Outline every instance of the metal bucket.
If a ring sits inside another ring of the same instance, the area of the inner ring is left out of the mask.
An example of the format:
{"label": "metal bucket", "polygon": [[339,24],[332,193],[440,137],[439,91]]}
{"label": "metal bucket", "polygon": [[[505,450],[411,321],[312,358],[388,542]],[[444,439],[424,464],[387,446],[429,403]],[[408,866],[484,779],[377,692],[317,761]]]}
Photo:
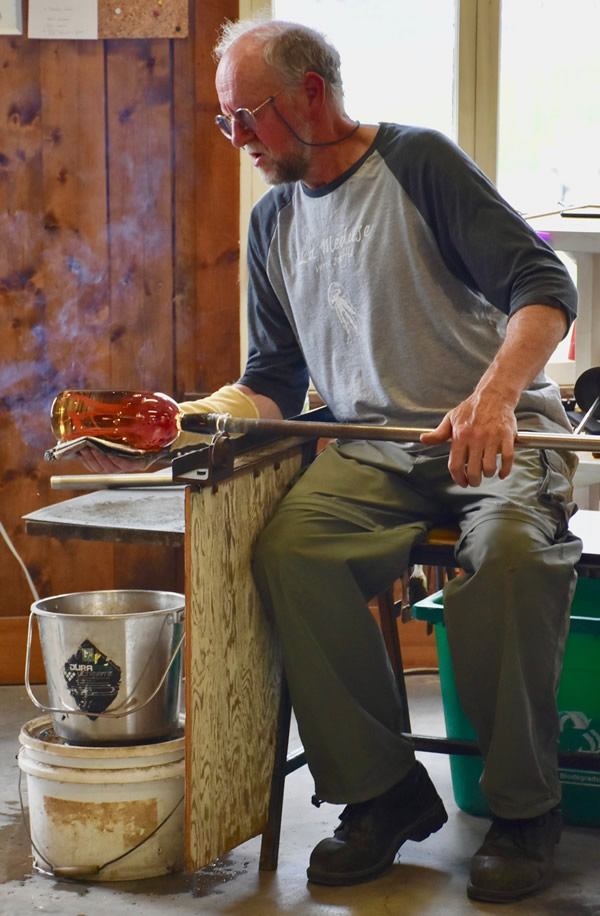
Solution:
{"label": "metal bucket", "polygon": [[[178,732],[181,688],[181,648],[184,636],[184,596],[178,593],[144,590],[109,590],[66,594],[39,600],[31,605],[26,660],[25,685],[31,699],[38,708],[51,714],[56,734],[74,744],[127,744],[168,738]],[[37,620],[48,688],[48,706],[41,704],[31,690],[29,674],[33,618]]]}

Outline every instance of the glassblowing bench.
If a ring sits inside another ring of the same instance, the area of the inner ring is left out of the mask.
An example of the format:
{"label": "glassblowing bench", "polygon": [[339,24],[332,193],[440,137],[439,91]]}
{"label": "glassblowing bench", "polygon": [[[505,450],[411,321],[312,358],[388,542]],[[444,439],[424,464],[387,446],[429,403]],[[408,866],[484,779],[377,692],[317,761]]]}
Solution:
{"label": "glassblowing bench", "polygon": [[[25,516],[27,533],[45,536],[184,545],[186,608],[186,803],[185,825],[186,869],[194,872],[255,835],[262,834],[261,869],[276,868],[284,777],[305,762],[302,752],[287,760],[287,743],[290,709],[283,679],[277,638],[261,608],[252,580],[250,564],[254,542],[296,474],[312,459],[316,442],[303,439],[288,439],[261,446],[234,457],[205,449],[174,460],[173,472],[175,487],[148,489],[110,489],[85,494]],[[600,512],[580,510],[572,520],[571,530],[584,540],[579,575],[600,576]],[[445,567],[454,566],[453,532],[434,534],[413,550],[412,562]],[[425,736],[413,736],[417,750],[445,753],[477,753],[477,748],[468,742]],[[384,633],[401,688],[404,684],[394,605],[388,602]],[[600,771],[600,754],[580,753],[561,755],[561,765]],[[406,705],[406,733],[411,732]]]}

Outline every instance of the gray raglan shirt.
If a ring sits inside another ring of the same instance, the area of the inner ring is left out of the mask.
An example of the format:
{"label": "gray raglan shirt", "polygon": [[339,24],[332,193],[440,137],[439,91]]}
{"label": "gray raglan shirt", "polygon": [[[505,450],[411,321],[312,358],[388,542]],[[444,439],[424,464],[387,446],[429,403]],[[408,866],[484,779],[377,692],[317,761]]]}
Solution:
{"label": "gray raglan shirt", "polygon": [[[285,417],[301,411],[309,378],[339,421],[429,427],[437,426],[444,414],[471,393],[503,340],[507,317],[525,305],[536,303],[563,309],[570,323],[576,312],[576,291],[563,264],[457,146],[436,131],[383,123],[367,153],[336,181],[312,191],[300,182],[273,187],[253,208],[249,238],[249,358],[240,382],[276,401]],[[523,394],[516,410],[520,428],[570,429],[556,386],[541,373]]]}

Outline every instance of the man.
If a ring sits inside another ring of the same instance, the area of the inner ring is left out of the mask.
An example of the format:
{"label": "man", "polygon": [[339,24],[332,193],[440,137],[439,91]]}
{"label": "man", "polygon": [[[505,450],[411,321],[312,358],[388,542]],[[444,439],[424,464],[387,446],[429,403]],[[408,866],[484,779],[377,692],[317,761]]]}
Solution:
{"label": "man", "polygon": [[286,22],[227,24],[217,49],[218,126],[236,147],[244,149],[272,188],[253,209],[248,247],[250,351],[246,370],[239,382],[182,409],[268,417],[292,416],[301,410],[310,378],[338,420],[434,428],[415,445],[361,441],[330,444],[293,487],[259,540],[254,565],[258,588],[279,629],[290,690],[318,799],[346,805],[334,836],[320,841],[311,856],[307,875],[312,882],[342,885],[373,878],[389,866],[405,840],[423,840],[448,819],[442,802],[409,743],[400,736],[400,703],[379,632],[366,603],[405,570],[412,544],[435,524],[452,517],[461,527],[456,560],[465,572],[445,588],[445,616],[459,694],[477,733],[485,764],[482,787],[494,816],[491,829],[472,862],[468,893],[475,899],[504,902],[538,891],[551,881],[554,846],[560,835],[560,791],[556,757],[558,729],[555,696],[581,544],[568,533],[573,463],[564,453],[513,449],[516,427],[564,432],[569,426],[556,390],[542,370],[575,315],[576,296],[565,269],[551,251],[508,206],[470,160],[437,132],[390,124],[361,126],[344,112],[339,56],[320,34]]}

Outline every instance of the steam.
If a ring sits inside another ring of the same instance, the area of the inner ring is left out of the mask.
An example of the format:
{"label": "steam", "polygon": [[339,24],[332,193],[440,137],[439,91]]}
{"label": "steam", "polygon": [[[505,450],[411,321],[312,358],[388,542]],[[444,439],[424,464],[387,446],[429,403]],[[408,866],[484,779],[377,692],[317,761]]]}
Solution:
{"label": "steam", "polygon": [[[114,383],[106,376],[111,336],[127,330],[116,321],[111,326],[109,278],[114,296],[121,289],[125,295],[138,270],[145,275],[147,265],[156,262],[170,247],[170,231],[156,215],[156,202],[161,180],[160,170],[144,170],[145,182],[135,214],[118,220],[109,227],[110,237],[87,239],[78,231],[60,223],[53,214],[0,213],[0,243],[5,248],[4,263],[12,265],[8,271],[0,270],[0,308],[4,319],[3,333],[13,340],[12,352],[19,354],[10,365],[0,365],[0,411],[12,419],[11,437],[20,437],[26,447],[39,455],[55,442],[50,425],[50,411],[53,398],[66,388],[110,388]],[[136,355],[136,370],[142,379],[153,373],[156,363],[155,342],[142,332],[143,343]],[[146,329],[153,316],[143,313],[143,300],[136,321]],[[132,169],[130,180],[135,194],[141,182]],[[164,290],[166,303],[170,302],[171,288]],[[108,274],[109,259],[112,276]]]}

